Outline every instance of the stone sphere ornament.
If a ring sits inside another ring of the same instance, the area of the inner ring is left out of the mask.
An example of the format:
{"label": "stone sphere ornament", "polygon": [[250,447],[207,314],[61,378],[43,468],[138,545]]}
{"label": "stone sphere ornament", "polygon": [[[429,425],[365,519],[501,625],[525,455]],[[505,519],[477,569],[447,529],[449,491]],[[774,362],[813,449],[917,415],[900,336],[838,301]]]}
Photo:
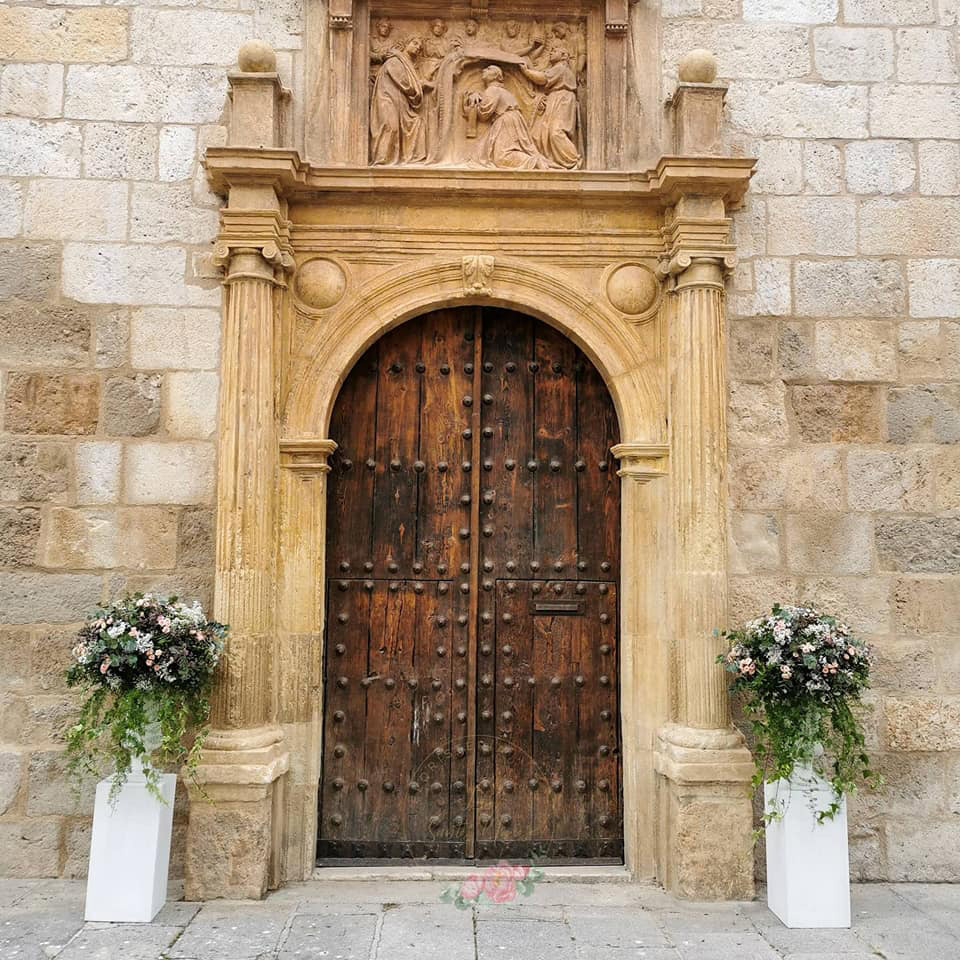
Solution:
{"label": "stone sphere ornament", "polygon": [[271,73],[276,72],[276,54],[273,48],[264,41],[256,39],[245,42],[240,47],[237,60],[239,70],[246,73]]}
{"label": "stone sphere ornament", "polygon": [[297,296],[306,306],[316,309],[325,309],[337,303],[344,295],[346,288],[346,277],[342,268],[336,263],[327,259],[320,258],[310,260],[299,269],[296,276],[295,289]]}
{"label": "stone sphere ornament", "polygon": [[699,83],[706,84],[713,83],[717,74],[717,61],[715,56],[710,50],[699,48],[688,52],[679,62],[679,78],[682,83]]}
{"label": "stone sphere ornament", "polygon": [[632,318],[641,318],[651,313],[656,307],[660,292],[660,285],[652,269],[642,264],[626,264],[615,268],[609,275],[606,284],[608,298],[611,304],[622,313]]}

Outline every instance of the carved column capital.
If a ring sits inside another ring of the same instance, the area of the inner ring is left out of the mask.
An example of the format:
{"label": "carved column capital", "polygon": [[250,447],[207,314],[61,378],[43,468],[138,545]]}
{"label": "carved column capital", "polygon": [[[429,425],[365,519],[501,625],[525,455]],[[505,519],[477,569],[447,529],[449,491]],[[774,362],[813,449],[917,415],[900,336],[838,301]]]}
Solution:
{"label": "carved column capital", "polygon": [[302,474],[327,474],[331,468],[326,459],[338,448],[337,442],[329,439],[313,438],[285,438],[280,440],[280,467]]}
{"label": "carved column capital", "polygon": [[736,266],[735,246],[730,241],[731,219],[727,217],[723,201],[718,198],[694,197],[682,197],[675,206],[668,210],[662,232],[666,250],[657,268],[657,274],[674,291],[692,287],[710,287],[722,290],[725,278]]}
{"label": "carved column capital", "polygon": [[227,209],[222,212],[222,230],[214,248],[213,259],[224,273],[224,283],[229,284],[239,279],[263,279],[280,286],[285,286],[287,275],[293,272],[295,263],[289,239],[289,224],[273,212],[267,211],[265,216],[249,211],[238,212]]}
{"label": "carved column capital", "polygon": [[611,452],[616,459],[620,461],[620,466],[617,472],[619,477],[628,477],[636,482],[645,483],[667,475],[667,460],[669,456],[669,446],[662,444],[636,443],[620,443],[611,448]]}

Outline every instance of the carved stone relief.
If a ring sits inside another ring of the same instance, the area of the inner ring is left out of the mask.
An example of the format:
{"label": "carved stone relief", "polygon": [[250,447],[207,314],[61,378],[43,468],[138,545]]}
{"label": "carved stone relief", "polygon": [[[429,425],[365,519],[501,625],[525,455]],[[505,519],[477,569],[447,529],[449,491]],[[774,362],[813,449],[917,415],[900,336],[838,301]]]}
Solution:
{"label": "carved stone relief", "polygon": [[585,21],[579,20],[506,19],[412,20],[373,15],[370,26],[370,135],[369,162],[373,165],[421,164],[518,169],[579,169],[584,163],[587,67]]}

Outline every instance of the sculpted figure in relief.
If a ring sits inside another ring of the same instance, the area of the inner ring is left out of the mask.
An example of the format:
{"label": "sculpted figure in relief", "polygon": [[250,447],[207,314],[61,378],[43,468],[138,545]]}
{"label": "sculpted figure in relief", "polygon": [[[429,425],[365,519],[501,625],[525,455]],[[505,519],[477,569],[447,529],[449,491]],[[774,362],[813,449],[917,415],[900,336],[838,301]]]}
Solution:
{"label": "sculpted figure in relief", "polygon": [[539,151],[555,165],[568,169],[578,168],[582,162],[582,154],[578,144],[578,121],[577,82],[569,62],[569,53],[559,42],[550,45],[548,53],[549,66],[543,71],[536,70],[524,63],[520,68],[525,77],[537,86],[545,89],[546,97],[539,102],[531,133]]}
{"label": "sculpted figure in relief", "polygon": [[481,75],[486,87],[483,93],[468,94],[465,100],[466,107],[475,107],[480,120],[492,122],[481,143],[480,162],[486,165],[511,169],[547,169],[550,165],[537,149],[528,129],[516,97],[503,86],[503,72],[499,66],[491,65],[485,68]]}
{"label": "sculpted figure in relief", "polygon": [[411,37],[387,56],[376,78],[370,107],[371,161],[375,165],[424,162],[427,156],[426,133],[421,111],[425,90],[432,90],[432,85],[422,81],[414,64],[422,50],[422,42],[419,37]]}
{"label": "sculpted figure in relief", "polygon": [[375,24],[375,31],[370,41],[370,77],[371,91],[380,66],[386,59],[395,43],[390,37],[392,30],[392,21],[388,18],[379,18]]}

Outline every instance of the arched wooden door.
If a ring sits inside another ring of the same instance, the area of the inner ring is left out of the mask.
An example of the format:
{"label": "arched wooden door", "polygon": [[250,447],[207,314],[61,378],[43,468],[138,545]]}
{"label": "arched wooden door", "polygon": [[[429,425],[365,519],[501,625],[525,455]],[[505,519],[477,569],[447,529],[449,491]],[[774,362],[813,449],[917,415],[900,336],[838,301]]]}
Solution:
{"label": "arched wooden door", "polygon": [[597,370],[575,345],[544,323],[511,311],[472,307],[437,311],[388,333],[356,364],[338,397],[329,434],[339,444],[329,477],[323,773],[320,788],[318,859],[342,859],[621,859],[623,850],[618,695],[619,482],[610,449],[620,439],[612,400]]}

